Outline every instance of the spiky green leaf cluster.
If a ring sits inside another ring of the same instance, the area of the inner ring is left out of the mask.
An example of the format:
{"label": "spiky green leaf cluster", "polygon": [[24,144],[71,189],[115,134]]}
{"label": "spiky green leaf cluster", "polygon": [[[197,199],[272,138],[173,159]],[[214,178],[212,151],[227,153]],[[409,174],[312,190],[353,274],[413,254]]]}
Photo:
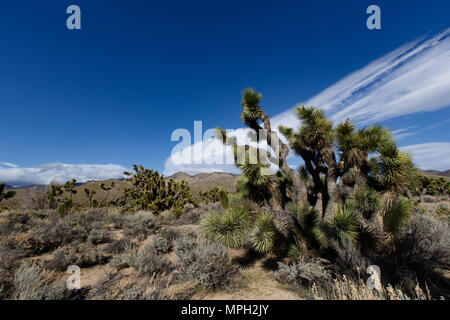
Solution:
{"label": "spiky green leaf cluster", "polygon": [[271,213],[263,212],[257,218],[255,222],[253,230],[251,234],[252,236],[251,241],[254,249],[258,252],[268,252],[273,250],[274,246],[277,236],[277,230],[274,223],[274,217]]}
{"label": "spiky green leaf cluster", "polygon": [[158,171],[146,169],[142,166],[133,165],[135,173],[134,174],[127,172],[125,174],[131,177],[126,180],[131,183],[132,187],[125,189],[125,196],[131,200],[132,209],[141,210],[148,210],[157,214],[162,211],[172,209],[178,212],[188,203],[192,203],[192,197],[188,183],[184,180],[178,182],[170,179],[167,183],[162,174],[161,176]]}
{"label": "spiky green leaf cluster", "polygon": [[6,184],[2,183],[0,183],[0,202],[4,200],[10,199],[16,195],[16,192],[14,191],[6,191]]}
{"label": "spiky green leaf cluster", "polygon": [[355,214],[355,210],[353,206],[346,204],[344,204],[339,206],[338,210],[334,216],[326,224],[324,229],[327,235],[330,239],[339,241],[342,239],[353,242],[357,241],[359,230],[359,225]]}
{"label": "spiky green leaf cluster", "polygon": [[400,231],[409,224],[411,216],[412,203],[407,199],[402,197],[396,200],[386,213],[383,220],[384,224],[384,228],[386,232],[395,233]]}
{"label": "spiky green leaf cluster", "polygon": [[247,234],[250,227],[251,217],[249,213],[245,208],[239,207],[229,208],[224,213],[214,212],[210,212],[202,221],[201,225],[203,233],[210,239],[232,248],[237,248],[241,246],[245,236]]}

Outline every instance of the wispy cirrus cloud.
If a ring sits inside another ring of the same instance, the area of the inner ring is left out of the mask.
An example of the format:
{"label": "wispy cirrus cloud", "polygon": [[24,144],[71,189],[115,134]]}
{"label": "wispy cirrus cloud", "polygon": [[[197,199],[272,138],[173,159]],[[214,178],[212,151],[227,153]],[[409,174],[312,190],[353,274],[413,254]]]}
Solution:
{"label": "wispy cirrus cloud", "polygon": [[[359,125],[391,119],[421,112],[430,112],[450,106],[450,28],[434,36],[427,36],[406,44],[345,77],[336,83],[305,102],[306,106],[313,106],[323,109],[334,122],[344,121],[347,117]],[[441,148],[445,146],[440,143],[430,143],[426,144],[403,147],[412,152],[418,166],[442,168],[450,167],[448,160],[440,157],[434,159],[428,158],[422,153],[425,147],[432,154],[432,148]],[[296,128],[300,125],[294,114],[294,109],[292,108],[271,118],[272,127],[276,128],[280,125]],[[397,130],[393,133],[398,140],[416,134],[427,129],[411,126],[406,128]],[[175,172],[179,169],[188,170],[190,165],[177,166],[170,162],[170,157],[166,163],[166,171]],[[214,166],[216,171],[230,170],[221,166]],[[197,172],[201,170],[201,164],[194,167]],[[442,151],[436,150],[435,155]],[[204,152],[202,156],[209,157]],[[211,170],[211,166],[204,169]]]}
{"label": "wispy cirrus cloud", "polygon": [[[407,44],[376,60],[359,70],[349,75],[305,102],[305,105],[318,107],[324,110],[335,121],[341,121],[348,117],[354,121],[363,124],[368,122],[379,121],[420,112],[427,112],[450,106],[450,28],[432,37],[425,37]],[[298,122],[293,115],[293,108],[273,118],[274,124],[283,124],[294,127],[298,126]]]}
{"label": "wispy cirrus cloud", "polygon": [[429,143],[418,144],[401,147],[402,151],[409,152],[414,156],[414,161],[416,165],[422,169],[426,170],[430,169],[439,170],[448,170],[450,167],[450,142],[435,142]]}
{"label": "wispy cirrus cloud", "polygon": [[0,162],[0,181],[12,186],[21,186],[39,184],[44,185],[49,184],[53,181],[60,183],[63,183],[74,178],[79,182],[85,182],[93,180],[99,180],[118,179],[124,177],[123,172],[127,170],[126,168],[119,165],[113,164],[100,165],[96,164],[64,164],[60,163],[46,164],[34,167],[25,168],[5,162]]}

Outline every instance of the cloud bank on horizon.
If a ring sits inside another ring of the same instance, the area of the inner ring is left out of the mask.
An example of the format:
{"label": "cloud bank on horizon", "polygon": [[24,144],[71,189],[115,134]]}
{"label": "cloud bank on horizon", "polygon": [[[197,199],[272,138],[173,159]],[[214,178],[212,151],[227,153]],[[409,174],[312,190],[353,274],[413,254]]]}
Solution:
{"label": "cloud bank on horizon", "polygon": [[[406,44],[345,77],[333,85],[306,101],[305,105],[319,107],[336,123],[349,118],[357,125],[361,126],[369,123],[402,117],[421,112],[432,112],[450,106],[450,28],[434,36],[424,37]],[[432,142],[405,146],[401,148],[413,155],[416,165],[423,169],[446,170],[450,168],[450,142]],[[298,128],[300,123],[294,115],[294,107],[271,118],[272,127],[277,128],[280,124],[293,128]],[[179,171],[190,173],[197,173],[202,170],[202,166],[185,164],[180,166],[173,163],[170,157],[166,160],[164,173],[169,175]],[[417,126],[410,126],[393,132],[395,137],[399,139],[412,135],[417,131],[425,129]],[[230,170],[222,165],[210,165],[204,166],[204,172],[216,171],[220,172]],[[194,148],[202,147],[202,141],[181,152],[191,153]],[[204,156],[207,160],[211,155],[204,151]],[[205,141],[203,147],[210,145],[211,141]]]}
{"label": "cloud bank on horizon", "polygon": [[85,182],[95,180],[100,180],[119,179],[124,177],[123,174],[127,169],[119,165],[113,164],[102,165],[90,164],[63,164],[61,163],[47,164],[29,168],[23,168],[11,163],[4,162],[0,162],[0,181],[12,186],[39,185],[47,185],[52,182],[63,183],[74,178],[79,182]]}

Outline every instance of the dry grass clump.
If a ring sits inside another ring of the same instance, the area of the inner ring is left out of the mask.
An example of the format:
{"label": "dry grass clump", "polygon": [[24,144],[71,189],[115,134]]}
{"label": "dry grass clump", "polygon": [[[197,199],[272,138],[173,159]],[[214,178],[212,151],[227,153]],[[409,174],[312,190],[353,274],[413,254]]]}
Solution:
{"label": "dry grass clump", "polygon": [[333,279],[333,286],[325,290],[316,284],[311,287],[311,295],[308,297],[313,300],[412,300],[410,299],[419,300],[430,300],[431,296],[427,292],[426,295],[418,285],[415,288],[415,296],[411,297],[406,294],[399,288],[394,288],[390,285],[381,288],[381,290],[371,289],[360,279],[356,281],[343,276],[342,279]]}
{"label": "dry grass clump", "polygon": [[54,280],[54,273],[45,269],[39,264],[35,262],[27,262],[22,264],[15,274],[14,279],[14,285],[15,289],[13,295],[13,299],[24,300],[67,300],[75,297],[77,292],[76,291],[68,290],[65,282],[59,282]]}

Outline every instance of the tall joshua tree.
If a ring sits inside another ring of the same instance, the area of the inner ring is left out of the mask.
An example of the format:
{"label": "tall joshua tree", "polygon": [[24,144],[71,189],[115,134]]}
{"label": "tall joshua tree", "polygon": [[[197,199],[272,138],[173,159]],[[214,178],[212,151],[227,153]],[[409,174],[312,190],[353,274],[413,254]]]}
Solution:
{"label": "tall joshua tree", "polygon": [[4,200],[10,199],[11,198],[15,196],[16,192],[14,191],[6,191],[6,185],[4,183],[0,183],[0,202]]}
{"label": "tall joshua tree", "polygon": [[[336,126],[326,118],[323,111],[312,107],[298,106],[295,111],[301,124],[298,130],[282,126],[278,128],[289,144],[284,143],[272,128],[269,118],[259,105],[263,96],[250,88],[243,91],[241,118],[243,123],[256,132],[257,142],[264,140],[270,148],[267,157],[258,157],[258,162],[251,164],[246,161],[238,165],[242,171],[247,187],[258,186],[267,191],[271,201],[283,205],[277,199],[281,198],[276,177],[262,175],[262,169],[272,164],[278,167],[281,174],[289,181],[291,197],[294,202],[299,203],[308,201],[319,209],[321,221],[329,221],[336,212],[340,202],[353,197],[357,189],[368,182],[375,188],[388,193],[390,199],[395,199],[397,194],[405,187],[408,177],[414,168],[409,155],[400,151],[388,130],[376,125],[356,130],[348,119]],[[245,154],[252,150],[250,146],[237,146],[235,138],[226,136],[226,132],[218,127],[217,135],[223,143],[233,146],[236,161],[241,153]],[[304,165],[300,174],[287,165],[286,159],[290,150],[302,158]],[[369,154],[377,152],[380,156],[369,159]],[[305,179],[310,182],[305,184]],[[386,210],[390,209],[388,204]]]}

